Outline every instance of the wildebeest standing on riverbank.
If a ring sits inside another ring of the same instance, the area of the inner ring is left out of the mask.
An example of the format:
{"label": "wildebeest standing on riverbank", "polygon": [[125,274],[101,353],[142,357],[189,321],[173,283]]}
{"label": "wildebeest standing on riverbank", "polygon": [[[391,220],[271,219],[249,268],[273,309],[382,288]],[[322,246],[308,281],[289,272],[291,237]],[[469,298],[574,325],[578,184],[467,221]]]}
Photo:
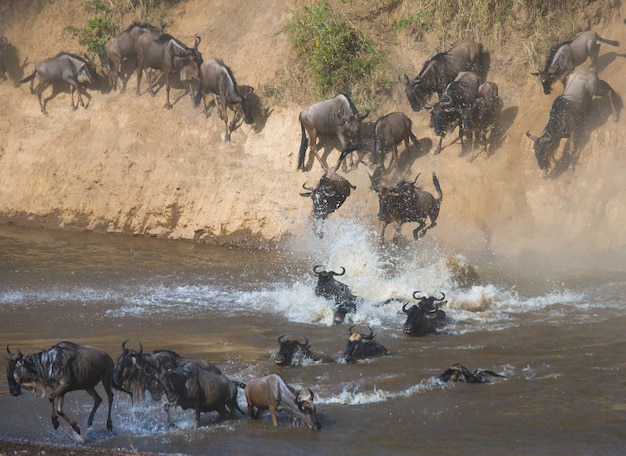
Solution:
{"label": "wildebeest standing on riverbank", "polygon": [[[42,98],[42,92],[49,84],[59,81],[65,81],[70,85],[71,99],[71,106],[75,111],[79,104],[84,107],[85,106],[81,94],[81,85],[91,83],[98,78],[94,67],[90,59],[86,54],[82,57],[64,52],[62,52],[54,57],[46,59],[36,64],[33,73],[20,81],[21,84],[30,81],[31,93],[36,92],[42,113],[47,114],[46,108]],[[77,102],[76,106],[74,103],[74,92],[78,91]],[[33,91],[34,79],[38,79],[37,86]]]}
{"label": "wildebeest standing on riverbank", "polygon": [[[206,93],[213,93],[215,104],[218,110],[218,117],[223,120],[225,125],[225,140],[230,142],[230,134],[236,127],[239,118],[243,118],[246,124],[253,124],[251,104],[249,100],[249,95],[253,93],[253,88],[247,86],[240,88],[238,85],[230,68],[226,66],[222,60],[217,58],[210,58],[203,62],[200,68],[200,74],[201,86],[196,96],[195,100],[196,106],[202,97],[204,104],[204,110],[207,111],[206,97]],[[228,109],[232,110],[235,114],[230,126],[228,124]]]}
{"label": "wildebeest standing on riverbank", "polygon": [[63,341],[44,351],[25,356],[19,350],[17,354],[12,353],[7,345],[9,357],[7,365],[7,377],[10,393],[14,396],[20,395],[22,387],[34,391],[39,390],[43,391],[47,388],[53,389],[49,396],[51,406],[51,418],[54,429],[58,429],[59,423],[58,416],[62,417],[72,428],[77,434],[81,433],[79,425],[63,412],[64,395],[71,391],[84,390],[93,398],[94,404],[88,419],[88,426],[92,425],[95,413],[102,400],[94,388],[101,381],[108,399],[108,410],[106,426],[108,431],[112,431],[111,408],[113,399],[113,395],[111,386],[114,364],[110,356],[102,350],[94,347],[79,345],[71,342]]}

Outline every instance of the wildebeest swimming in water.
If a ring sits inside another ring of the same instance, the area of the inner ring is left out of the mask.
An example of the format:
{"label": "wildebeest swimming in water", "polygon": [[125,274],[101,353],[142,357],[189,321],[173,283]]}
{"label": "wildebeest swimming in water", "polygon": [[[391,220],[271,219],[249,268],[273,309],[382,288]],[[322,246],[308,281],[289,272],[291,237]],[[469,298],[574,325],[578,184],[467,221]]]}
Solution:
{"label": "wildebeest swimming in water", "polygon": [[570,175],[573,175],[575,165],[577,161],[580,147],[579,143],[580,130],[585,127],[585,123],[588,118],[593,96],[608,96],[615,123],[619,120],[618,104],[619,98],[610,85],[604,81],[599,79],[595,68],[588,67],[577,71],[570,77],[563,94],[555,98],[550,110],[548,121],[541,136],[537,137],[526,131],[526,136],[532,140],[534,152],[539,166],[544,172],[544,177],[548,176],[551,170],[554,154],[562,138],[567,138],[566,151],[569,156],[570,164]]}
{"label": "wildebeest swimming in water", "polygon": [[447,85],[453,81],[461,71],[473,71],[482,77],[485,71],[486,59],[482,44],[471,41],[465,41],[453,47],[449,51],[437,54],[427,61],[419,73],[414,79],[410,80],[407,75],[402,76],[405,87],[405,92],[413,110],[418,111],[425,106],[430,95],[435,92],[441,98]]}
{"label": "wildebeest swimming in water", "polygon": [[342,266],[342,272],[340,273],[330,270],[330,271],[323,270],[321,265],[317,265],[313,267],[313,272],[318,280],[315,289],[316,296],[320,296],[334,301],[335,309],[333,320],[335,324],[342,324],[345,318],[346,314],[356,311],[358,298],[352,293],[349,287],[345,284],[336,280],[334,277],[344,275],[346,271]]}
{"label": "wildebeest swimming in water", "polygon": [[302,342],[296,338],[289,337],[284,334],[278,338],[279,350],[275,357],[275,365],[286,366],[291,365],[295,354],[300,354],[303,358],[315,361],[328,362],[334,362],[333,358],[324,354],[312,351],[308,338],[304,337],[304,341]]}
{"label": "wildebeest swimming in water", "polygon": [[560,80],[565,88],[567,76],[578,66],[585,62],[589,56],[594,68],[597,68],[597,61],[600,45],[595,42],[597,41],[614,46],[620,45],[617,41],[605,39],[601,37],[594,31],[587,31],[577,34],[573,40],[562,43],[552,49],[547,58],[544,70],[535,72],[530,74],[538,77],[542,85],[545,95],[550,94],[552,85],[555,80]]}
{"label": "wildebeest swimming in water", "polygon": [[34,391],[50,388],[51,419],[54,429],[58,429],[59,423],[58,416],[64,419],[79,436],[81,431],[77,423],[64,412],[63,407],[65,394],[72,391],[84,390],[94,399],[94,405],[89,415],[87,425],[91,426],[96,412],[102,400],[95,388],[101,381],[108,399],[108,411],[106,425],[108,431],[112,431],[111,409],[113,400],[112,385],[112,379],[114,364],[110,356],[101,349],[65,341],[57,344],[46,350],[29,355],[23,355],[19,350],[17,354],[12,353],[8,346],[7,378],[10,392],[12,396],[20,396],[22,388]]}
{"label": "wildebeest swimming in water", "polygon": [[407,309],[409,302],[405,302],[402,307],[402,310],[407,316],[403,329],[404,334],[414,337],[421,337],[430,334],[435,334],[438,327],[443,327],[446,323],[446,315],[444,311],[440,310],[439,306],[446,304],[445,297],[445,293],[441,293],[442,297],[438,298],[430,296],[418,296],[419,291],[414,291],[413,296],[418,302]]}
{"label": "wildebeest swimming in water", "polygon": [[343,357],[346,362],[353,362],[357,360],[380,356],[389,355],[391,352],[382,345],[374,341],[375,335],[371,327],[368,326],[369,334],[365,335],[357,331],[353,331],[354,325],[348,329],[349,334],[349,338]]}
{"label": "wildebeest swimming in water", "polygon": [[[48,114],[42,98],[42,92],[49,84],[59,81],[65,81],[70,85],[71,101],[71,105],[74,110],[78,109],[78,104],[85,106],[81,93],[82,84],[90,84],[97,79],[97,75],[94,65],[86,54],[82,57],[64,52],[62,52],[54,57],[38,62],[35,66],[33,73],[21,80],[20,84],[30,81],[30,85],[31,93],[36,92],[42,114]],[[78,93],[76,106],[74,103],[74,91]],[[37,87],[33,90],[34,78],[38,79]]]}
{"label": "wildebeest swimming in water", "polygon": [[447,381],[470,383],[485,383],[490,382],[492,378],[505,378],[505,376],[489,370],[482,370],[476,369],[471,371],[460,363],[455,363],[437,378],[443,382],[449,382]]}

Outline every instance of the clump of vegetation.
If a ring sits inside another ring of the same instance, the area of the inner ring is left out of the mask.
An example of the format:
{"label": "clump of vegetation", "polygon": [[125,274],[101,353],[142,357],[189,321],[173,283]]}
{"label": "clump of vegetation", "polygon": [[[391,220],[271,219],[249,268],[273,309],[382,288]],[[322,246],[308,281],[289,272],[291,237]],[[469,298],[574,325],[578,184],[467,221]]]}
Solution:
{"label": "clump of vegetation", "polygon": [[301,64],[307,68],[318,95],[325,97],[333,96],[340,92],[350,93],[357,103],[370,104],[363,97],[380,83],[386,53],[380,49],[366,37],[345,17],[333,9],[327,0],[322,0],[312,4],[297,8],[287,28],[291,41],[292,48]]}
{"label": "clump of vegetation", "polygon": [[82,28],[72,26],[67,28],[68,32],[78,39],[79,43],[87,48],[88,52],[96,56],[104,65],[105,59],[105,45],[111,38],[124,29],[133,21],[157,23],[160,19],[159,15],[166,0],[127,0],[123,2],[99,0],[83,0],[82,3],[89,15],[89,19]]}

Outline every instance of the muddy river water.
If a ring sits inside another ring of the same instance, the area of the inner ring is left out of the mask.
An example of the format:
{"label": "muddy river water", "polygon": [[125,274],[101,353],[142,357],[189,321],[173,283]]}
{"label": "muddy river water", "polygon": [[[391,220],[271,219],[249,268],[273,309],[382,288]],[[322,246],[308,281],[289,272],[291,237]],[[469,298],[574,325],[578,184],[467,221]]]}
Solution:
{"label": "muddy river water", "polygon": [[[116,358],[125,339],[132,348],[169,348],[187,356],[210,359],[229,376],[243,382],[269,372],[279,373],[289,384],[312,388],[322,429],[315,433],[281,413],[278,428],[273,427],[268,413],[256,421],[243,416],[221,420],[214,412],[202,415],[205,426],[197,428],[192,410],[174,412],[175,427],[168,427],[162,404],[149,399],[132,404],[128,397],[115,392],[112,433],[106,432],[104,404],[90,429],[86,424],[92,401],[84,391],[67,395],[65,410],[79,422],[85,442],[79,442],[64,422],[55,432],[50,424],[48,399],[30,393],[11,397],[4,372],[0,382],[0,438],[75,447],[111,448],[191,455],[218,454],[273,455],[344,454],[375,455],[382,454],[623,454],[626,443],[626,263],[623,255],[577,262],[564,258],[533,256],[507,260],[491,254],[442,254],[433,241],[408,242],[383,250],[357,225],[348,223],[325,235],[259,251],[181,242],[0,226],[0,342],[24,353],[38,352],[63,339],[98,346]],[[411,339],[400,331],[404,320],[398,301],[384,302],[389,297],[409,298],[416,289],[431,294],[446,293],[449,324],[437,335]],[[341,278],[361,299],[357,312],[342,326],[332,326],[333,304],[314,295],[315,278],[310,269],[317,264],[347,273]],[[273,361],[279,335],[287,333],[307,336],[314,349],[335,357],[338,362],[318,364],[297,361],[293,367],[277,367]],[[347,365],[341,358],[350,325],[371,326],[378,341],[390,350],[392,355]],[[488,384],[443,384],[435,378],[456,361],[472,368],[490,369],[506,376]],[[240,408],[246,409],[244,394],[239,392]]]}

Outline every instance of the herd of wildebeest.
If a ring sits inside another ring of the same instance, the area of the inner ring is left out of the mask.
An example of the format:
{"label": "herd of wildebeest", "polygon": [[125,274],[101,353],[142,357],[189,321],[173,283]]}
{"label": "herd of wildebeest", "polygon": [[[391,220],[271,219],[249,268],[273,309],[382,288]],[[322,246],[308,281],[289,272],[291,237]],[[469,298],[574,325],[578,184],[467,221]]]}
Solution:
{"label": "herd of wildebeest", "polygon": [[[312,391],[308,389],[294,390],[277,373],[252,379],[245,384],[229,379],[216,366],[205,360],[185,358],[169,350],[161,349],[148,353],[127,348],[125,341],[116,363],[102,350],[65,341],[35,354],[12,353],[8,345],[8,382],[11,395],[18,396],[22,388],[42,391],[50,387],[51,417],[56,430],[61,416],[80,435],[79,426],[63,412],[64,395],[69,391],[86,390],[95,401],[88,419],[89,426],[102,400],[94,388],[99,382],[103,384],[108,400],[107,430],[111,430],[112,388],[139,399],[148,391],[153,399],[164,398],[166,411],[175,406],[194,409],[199,424],[201,413],[215,411],[224,416],[241,411],[237,400],[239,387],[245,390],[249,418],[258,418],[261,412],[269,409],[273,425],[277,425],[276,410],[286,410],[313,429],[320,429]],[[384,242],[385,227],[390,223],[397,222],[394,241],[398,240],[402,223],[419,223],[413,234],[416,240],[435,226],[443,195],[437,176],[433,172],[433,183],[438,194],[437,198],[417,186],[415,182],[403,181],[393,186],[381,185],[382,179],[399,160],[397,145],[403,142],[408,150],[410,140],[418,150],[421,146],[412,131],[412,121],[403,112],[394,112],[381,117],[374,123],[372,147],[361,142],[360,127],[368,112],[360,113],[346,93],[305,108],[299,115],[302,135],[297,167],[306,171],[306,152],[308,148],[325,171],[316,187],[306,187],[303,196],[312,198],[316,233],[322,235],[320,222],[340,207],[354,188],[338,171],[356,151],[369,147],[371,188],[379,195],[379,218],[382,223],[380,238]],[[457,128],[462,146],[468,142],[487,148],[492,131],[497,124],[503,107],[496,84],[487,80],[488,56],[479,42],[466,41],[429,59],[414,79],[404,75],[405,92],[412,110],[430,109],[433,129],[440,138],[435,153],[441,153],[441,140]],[[150,94],[154,96],[152,70],[159,70],[164,74],[168,110],[172,108],[169,98],[170,75],[181,72],[181,80],[188,80],[192,99],[198,105],[202,97],[207,112],[206,94],[211,93],[225,127],[226,141],[242,119],[247,123],[254,123],[249,102],[250,88],[240,89],[230,69],[218,58],[203,59],[198,49],[199,36],[192,47],[150,25],[134,23],[106,45],[108,75],[111,86],[123,90],[120,81],[123,59],[137,58],[136,91],[139,96],[142,73],[146,73]],[[565,89],[553,102],[545,129],[540,137],[529,134],[539,166],[548,175],[561,139],[573,139],[568,158],[572,173],[577,157],[576,133],[588,118],[593,96],[608,96],[615,121],[619,119],[620,99],[607,82],[599,79],[596,71],[599,46],[598,41],[614,46],[619,43],[599,37],[594,31],[586,31],[555,47],[546,60],[545,69],[536,73],[547,95],[558,79]],[[70,83],[72,108],[85,105],[80,93],[98,76],[89,58],[62,52],[36,64],[34,71],[19,82],[31,82],[31,88],[37,95],[42,113],[47,113],[41,92],[55,80]],[[417,291],[413,293],[414,303],[404,302],[401,309],[406,315],[403,333],[415,337],[432,334],[446,324],[446,313],[439,307],[446,303],[444,293],[439,297],[426,296]],[[342,324],[347,314],[356,311],[358,299],[347,286],[334,278],[346,272],[325,271],[322,266],[314,266],[313,273],[317,278],[315,294],[329,300],[335,308],[334,323]],[[332,357],[312,351],[307,337],[278,337],[279,349],[275,357],[275,365],[290,366],[295,353],[317,362],[334,362]],[[376,341],[371,327],[368,333],[356,331],[352,325],[343,359],[347,362],[391,353]],[[479,370],[471,371],[456,363],[437,378],[444,382],[450,380],[479,384],[501,375],[491,371]],[[332,168],[318,152],[317,135],[336,136],[341,146],[340,157]],[[587,58],[591,59],[592,66],[576,70]],[[0,39],[0,52],[8,47],[8,39]],[[386,167],[385,152],[390,149],[394,151]],[[6,70],[0,53],[0,73]],[[229,126],[228,109],[235,113]],[[439,96],[436,102],[429,101],[434,92]]]}

